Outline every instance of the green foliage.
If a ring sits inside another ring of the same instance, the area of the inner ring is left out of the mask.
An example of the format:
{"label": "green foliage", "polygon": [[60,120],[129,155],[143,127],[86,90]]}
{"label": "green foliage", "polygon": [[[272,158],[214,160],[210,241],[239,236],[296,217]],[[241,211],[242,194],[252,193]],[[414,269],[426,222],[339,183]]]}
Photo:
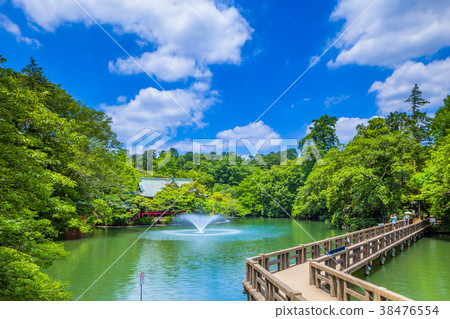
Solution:
{"label": "green foliage", "polygon": [[337,146],[339,142],[336,134],[335,125],[337,121],[337,117],[329,117],[328,115],[324,115],[317,120],[313,120],[313,123],[311,128],[311,132],[305,137],[302,140],[299,144],[299,149],[303,148],[307,141],[312,140],[316,146],[319,150],[328,151],[332,148]]}
{"label": "green foliage", "polygon": [[442,143],[442,140],[446,138],[450,133],[450,94],[444,100],[444,106],[442,107],[436,112],[434,120],[431,126],[433,136],[437,144]]}
{"label": "green foliage", "polygon": [[[121,195],[134,189],[138,179],[136,171],[126,165],[126,156],[110,127],[111,121],[104,113],[91,109],[76,101],[57,85],[48,80],[34,59],[20,73],[4,67],[5,59],[0,57],[0,186],[1,190],[0,205],[0,298],[10,300],[65,300],[71,298],[65,286],[40,272],[41,268],[48,267],[55,260],[62,259],[66,255],[62,246],[54,244],[52,239],[67,230],[76,228],[87,232],[95,224],[121,224],[129,217]],[[87,217],[81,220],[80,215]]]}
{"label": "green foliage", "polygon": [[304,185],[298,189],[293,209],[293,216],[303,219],[326,220],[331,220],[332,214],[328,212],[327,203],[327,192],[330,178],[340,165],[336,160],[339,155],[339,151],[336,149],[332,149],[326,156],[323,163],[316,163],[311,172],[308,176]]}
{"label": "green foliage", "polygon": [[162,190],[157,193],[151,202],[151,209],[157,211],[161,211],[174,212],[181,211],[194,212],[199,210],[202,206],[205,196],[205,191],[203,186],[196,182],[186,184],[179,187],[173,184],[168,185]]}
{"label": "green foliage", "polygon": [[441,220],[440,230],[450,231],[450,162],[449,158],[450,150],[450,135],[447,136],[440,138],[440,143],[436,145],[434,149],[431,153],[431,158],[423,172],[417,174],[415,177],[416,182],[420,185],[422,199],[426,200],[429,204],[429,213]]}
{"label": "green foliage", "polygon": [[264,195],[264,191],[260,187],[262,171],[258,168],[253,174],[246,177],[243,180],[239,185],[235,187],[235,195],[236,197],[244,208],[249,211],[253,214],[262,215],[263,210],[263,206],[262,204]]}
{"label": "green foliage", "polygon": [[[52,145],[59,150],[71,150],[71,142],[76,142],[80,139],[68,129],[65,121],[44,107],[41,102],[44,94],[32,90],[26,86],[24,76],[0,64],[0,185],[1,189],[0,204],[0,300],[66,300],[71,297],[62,283],[52,280],[39,270],[48,266],[55,260],[64,258],[66,254],[61,246],[54,243],[50,238],[56,235],[50,221],[39,216],[41,212],[50,211],[62,215],[74,213],[74,209],[64,200],[53,194],[58,185],[72,189],[77,185],[66,176],[52,168],[60,163],[53,150],[48,147]],[[3,64],[5,59],[0,59]]]}
{"label": "green foliage", "polygon": [[170,224],[174,218],[173,216],[165,216],[165,219],[164,220],[166,224]]}
{"label": "green foliage", "polygon": [[[144,217],[137,219],[133,220],[132,224],[135,225],[153,225],[155,223],[156,219],[155,217],[151,216],[149,217]],[[167,221],[167,217],[169,217],[168,215],[166,218]]]}
{"label": "green foliage", "polygon": [[416,85],[408,102],[412,102],[411,115],[396,112],[389,115],[386,119],[380,118],[372,119],[367,126],[359,125],[357,136],[342,149],[334,149],[324,156],[325,165],[315,165],[303,186],[299,188],[293,210],[294,216],[322,220],[331,219],[334,225],[347,228],[359,228],[372,226],[380,222],[386,222],[389,215],[395,213],[399,214],[406,210],[414,210],[419,218],[424,210],[437,216],[443,223],[448,225],[449,216],[448,155],[449,107],[449,99],[444,100],[445,104],[436,114],[434,121],[427,117],[425,113],[420,112],[420,107],[427,103]]}
{"label": "green foliage", "polygon": [[212,195],[207,197],[203,203],[202,210],[207,213],[221,214],[229,216],[244,216],[250,213],[237,199],[233,198],[231,194],[212,193]]}
{"label": "green foliage", "polygon": [[181,178],[188,178],[192,179],[202,185],[208,190],[212,190],[215,184],[215,181],[213,177],[209,174],[205,172],[201,171],[197,171],[193,169],[190,169],[192,170],[186,171],[181,170],[177,172],[176,177]]}
{"label": "green foliage", "polygon": [[420,107],[425,106],[423,105],[429,104],[429,102],[422,98],[422,91],[420,91],[419,87],[416,83],[411,91],[411,95],[409,97],[405,102],[407,103],[411,103],[411,109],[413,113],[419,112]]}

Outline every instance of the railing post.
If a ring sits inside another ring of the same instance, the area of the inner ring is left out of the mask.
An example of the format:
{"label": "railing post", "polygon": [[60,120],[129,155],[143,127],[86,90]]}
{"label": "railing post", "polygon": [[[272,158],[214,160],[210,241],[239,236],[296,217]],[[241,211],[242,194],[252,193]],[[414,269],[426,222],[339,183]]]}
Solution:
{"label": "railing post", "polygon": [[348,248],[345,248],[345,253],[344,257],[345,255],[344,264],[344,269],[347,269],[349,266],[349,252]]}
{"label": "railing post", "polygon": [[336,297],[337,292],[336,291],[337,282],[336,284],[337,279],[336,276],[332,275],[330,275],[330,293],[331,297]]}
{"label": "railing post", "polygon": [[265,286],[265,300],[268,301],[272,301],[273,299],[271,295],[272,290],[272,286],[270,282],[269,282],[266,277]]}
{"label": "railing post", "polygon": [[266,267],[265,259],[265,255],[263,254],[258,254],[258,255],[260,258],[259,263],[263,268],[267,270]]}
{"label": "railing post", "polygon": [[338,300],[338,301],[342,301],[343,299],[343,291],[344,287],[343,284],[343,280],[341,278],[337,278],[337,296],[336,296]]}
{"label": "railing post", "polygon": [[380,290],[379,288],[375,288],[373,299],[373,301],[380,301],[381,299],[381,295]]}
{"label": "railing post", "polygon": [[306,261],[303,259],[303,255],[304,245],[299,245],[298,253],[298,257],[297,264],[300,264]]}
{"label": "railing post", "polygon": [[315,283],[316,274],[316,270],[313,265],[311,261],[309,262],[310,274],[310,279],[309,281],[310,285],[314,285]]}
{"label": "railing post", "polygon": [[300,298],[301,295],[302,297],[302,293],[300,291],[296,290],[295,289],[292,293],[291,298],[292,301],[299,301],[303,299],[304,298]]}
{"label": "railing post", "polygon": [[346,301],[350,301],[350,296],[346,291],[348,287],[348,282],[345,280],[343,280],[343,300]]}

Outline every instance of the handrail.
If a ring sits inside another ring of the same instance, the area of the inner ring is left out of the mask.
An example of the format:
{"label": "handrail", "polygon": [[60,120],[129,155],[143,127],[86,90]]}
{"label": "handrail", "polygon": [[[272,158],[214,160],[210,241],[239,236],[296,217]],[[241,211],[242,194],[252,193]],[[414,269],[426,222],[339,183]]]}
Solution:
{"label": "handrail", "polygon": [[[349,301],[352,296],[359,300],[368,301],[383,301],[387,300],[396,301],[410,301],[411,299],[368,282],[350,275],[346,273],[321,264],[315,261],[310,261],[310,275],[317,288],[327,289],[321,285],[321,281],[326,281],[329,285],[329,294],[333,297],[335,297],[339,300]],[[359,292],[351,287],[353,285],[364,289],[364,293]],[[323,271],[326,275],[319,274]]]}
{"label": "handrail", "polygon": [[301,292],[294,290],[289,287],[276,277],[271,275],[269,272],[256,262],[247,259],[247,266],[251,268],[251,272],[247,267],[247,280],[244,282],[244,286],[248,286],[255,290],[258,299],[261,300],[294,301],[305,301],[306,299],[302,297]]}
{"label": "handrail", "polygon": [[[244,291],[251,294],[254,299],[259,300],[305,300],[300,293],[290,288],[272,274],[309,261],[313,266],[318,265],[325,268],[319,268],[326,273],[322,276],[315,267],[319,279],[329,284],[331,275],[329,269],[334,271],[338,264],[347,271],[352,271],[360,267],[370,256],[375,258],[388,249],[402,238],[404,240],[422,230],[430,223],[427,220],[405,226],[404,221],[399,221],[395,229],[392,224],[385,224],[325,239],[318,241],[252,257],[246,259],[247,269],[244,283]],[[378,297],[392,300],[399,300],[404,297],[377,287],[383,291],[376,291]],[[330,250],[344,246],[347,248],[343,251],[330,256],[326,254]],[[357,295],[348,288],[346,294]],[[375,292],[372,288],[371,293]]]}
{"label": "handrail", "polygon": [[424,221],[410,225],[406,227],[400,228],[378,236],[348,247],[344,251],[331,255],[325,255],[314,260],[320,263],[329,263],[334,269],[339,264],[343,264],[342,268],[349,272],[353,272],[369,261],[377,258],[381,254],[393,248],[401,241],[403,241],[415,235],[429,225],[429,221],[425,220]]}
{"label": "handrail", "polygon": [[[395,248],[396,245],[417,235],[429,225],[429,221],[425,220],[378,236],[347,248],[343,251],[332,256],[326,256],[310,261],[310,284],[315,285],[339,300],[350,300],[350,295],[360,300],[392,300],[399,301],[411,299],[381,287],[376,286],[349,274],[367,264],[372,260],[389,250]],[[358,286],[364,290],[364,295],[350,287],[353,285]],[[336,269],[339,263],[341,270]]]}

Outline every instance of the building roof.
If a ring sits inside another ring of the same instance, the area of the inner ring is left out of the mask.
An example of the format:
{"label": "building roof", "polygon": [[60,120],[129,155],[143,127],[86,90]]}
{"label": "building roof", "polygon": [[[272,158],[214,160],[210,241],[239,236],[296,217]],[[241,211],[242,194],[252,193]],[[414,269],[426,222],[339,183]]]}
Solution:
{"label": "building roof", "polygon": [[141,178],[139,183],[140,195],[146,197],[153,197],[166,186],[170,184],[175,183],[179,187],[186,184],[193,182],[193,179],[189,179],[167,178]]}

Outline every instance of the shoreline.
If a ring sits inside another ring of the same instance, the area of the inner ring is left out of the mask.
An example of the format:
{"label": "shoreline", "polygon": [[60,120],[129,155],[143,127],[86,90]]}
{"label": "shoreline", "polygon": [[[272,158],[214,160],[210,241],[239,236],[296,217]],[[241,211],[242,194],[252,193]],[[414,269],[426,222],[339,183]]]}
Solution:
{"label": "shoreline", "polygon": [[153,225],[136,225],[118,226],[95,226],[94,229],[100,229],[117,228],[117,229],[124,228],[132,228],[149,227],[166,227],[170,225],[166,224],[156,224],[156,223]]}

